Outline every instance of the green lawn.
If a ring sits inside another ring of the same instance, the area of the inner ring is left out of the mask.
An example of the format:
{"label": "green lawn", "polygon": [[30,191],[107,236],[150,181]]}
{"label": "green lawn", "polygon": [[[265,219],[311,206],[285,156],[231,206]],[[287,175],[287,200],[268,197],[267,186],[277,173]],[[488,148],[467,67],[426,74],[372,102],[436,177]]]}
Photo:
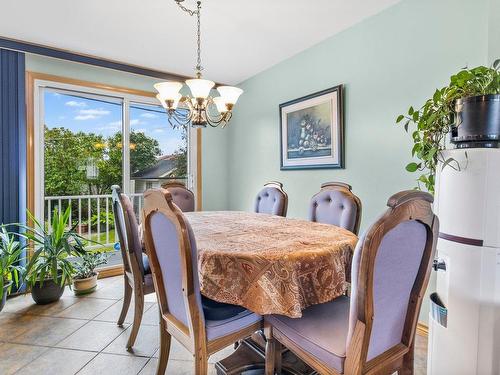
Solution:
{"label": "green lawn", "polygon": [[[91,238],[91,240],[100,243],[105,244],[106,242],[106,232],[102,232],[98,235],[97,233],[92,233]],[[102,246],[97,245],[96,250],[108,252],[114,252],[115,250],[113,246],[114,245]],[[113,242],[115,237],[115,230],[110,228],[109,233],[109,242]],[[95,246],[96,244],[89,243],[90,246]],[[118,243],[118,239],[117,237],[117,241]]]}

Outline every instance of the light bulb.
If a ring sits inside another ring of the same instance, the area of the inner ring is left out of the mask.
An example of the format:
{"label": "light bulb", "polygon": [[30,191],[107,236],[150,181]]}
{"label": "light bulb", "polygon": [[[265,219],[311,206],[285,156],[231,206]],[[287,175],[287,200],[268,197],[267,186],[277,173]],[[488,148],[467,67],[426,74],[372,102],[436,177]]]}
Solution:
{"label": "light bulb", "polygon": [[228,111],[227,106],[226,108],[226,103],[223,98],[219,96],[220,97],[217,97],[213,98],[213,101],[216,106],[218,111],[222,114]]}
{"label": "light bulb", "polygon": [[167,100],[174,100],[178,97],[177,96],[183,85],[181,82],[173,81],[167,81],[165,82],[155,83],[154,87],[158,92],[162,99]]}
{"label": "light bulb", "polygon": [[230,86],[221,86],[217,88],[217,89],[224,100],[226,104],[230,104],[234,105],[237,101],[239,97],[243,92],[243,90],[239,88]]}
{"label": "light bulb", "polygon": [[189,87],[191,91],[192,96],[195,98],[201,98],[206,99],[208,96],[211,90],[215,84],[213,81],[202,79],[189,79],[191,80],[186,80],[186,83]]}

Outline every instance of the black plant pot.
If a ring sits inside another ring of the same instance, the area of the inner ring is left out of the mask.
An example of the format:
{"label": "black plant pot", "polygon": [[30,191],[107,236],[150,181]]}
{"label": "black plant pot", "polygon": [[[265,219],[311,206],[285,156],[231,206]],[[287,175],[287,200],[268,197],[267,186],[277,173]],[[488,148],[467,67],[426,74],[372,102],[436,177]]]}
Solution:
{"label": "black plant pot", "polygon": [[53,281],[53,279],[49,279],[44,281],[42,286],[40,286],[40,282],[36,282],[31,291],[32,297],[36,304],[43,305],[58,301],[61,297],[64,291],[64,287],[62,287]]}
{"label": "black plant pot", "polygon": [[3,292],[2,297],[0,301],[0,312],[2,311],[4,306],[5,306],[7,297],[8,289],[12,284],[12,281],[8,282],[9,283],[4,284],[3,288]]}
{"label": "black plant pot", "polygon": [[456,102],[456,126],[452,131],[451,142],[456,144],[457,148],[495,147],[496,148],[500,147],[500,94],[476,96],[459,99]]}

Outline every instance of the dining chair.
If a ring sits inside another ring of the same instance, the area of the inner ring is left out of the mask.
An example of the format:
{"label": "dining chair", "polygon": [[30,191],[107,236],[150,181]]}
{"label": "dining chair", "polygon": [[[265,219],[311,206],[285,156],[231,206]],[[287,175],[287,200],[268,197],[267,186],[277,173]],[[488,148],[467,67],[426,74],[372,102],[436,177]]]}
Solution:
{"label": "dining chair", "polygon": [[195,362],[195,375],[206,375],[208,370],[208,356],[248,336],[262,328],[262,317],[239,306],[215,302],[201,295],[198,273],[198,262],[196,241],[190,225],[179,208],[174,203],[171,195],[167,190],[153,189],[145,192],[144,215],[144,234],[160,311],[160,348],[157,374],[164,374],[168,360],[172,336],[193,355]]}
{"label": "dining chair", "polygon": [[391,374],[397,371],[401,374],[413,374],[414,339],[417,322],[422,300],[429,278],[432,261],[435,253],[439,222],[431,207],[434,198],[428,193],[412,190],[397,193],[387,200],[388,209],[367,231],[357,244],[352,261],[352,291],[350,297],[342,296],[330,302],[313,306],[304,310],[302,318],[296,319],[271,315],[265,317],[266,351],[266,374],[281,373],[280,355],[282,343],[320,374]]}
{"label": "dining chair", "polygon": [[254,212],[259,213],[264,213],[286,217],[287,210],[288,204],[288,197],[286,193],[283,189],[283,183],[275,181],[270,181],[264,185],[264,189],[260,190],[255,200],[254,208]]}
{"label": "dining chair", "polygon": [[144,309],[144,296],[154,292],[154,287],[148,257],[144,254],[138,231],[137,219],[130,199],[122,193],[119,186],[114,185],[112,188],[112,205],[115,223],[115,229],[118,236],[123,263],[124,273],[124,296],[122,309],[117,324],[122,326],[129,309],[132,293],[134,297],[134,315],[133,322],[128,341],[126,345],[128,349],[132,348],[135,342],[140,326]]}
{"label": "dining chair", "polygon": [[352,193],[352,187],[346,183],[336,182],[328,182],[321,185],[321,190],[311,198],[309,209],[309,220],[315,222],[330,224],[344,228],[356,234],[358,233],[361,219],[362,207],[361,201],[356,195]]}
{"label": "dining chair", "polygon": [[186,187],[183,183],[179,182],[167,182],[162,184],[162,188],[167,189],[171,193],[173,201],[181,210],[183,212],[191,212],[195,211],[195,197],[193,192]]}

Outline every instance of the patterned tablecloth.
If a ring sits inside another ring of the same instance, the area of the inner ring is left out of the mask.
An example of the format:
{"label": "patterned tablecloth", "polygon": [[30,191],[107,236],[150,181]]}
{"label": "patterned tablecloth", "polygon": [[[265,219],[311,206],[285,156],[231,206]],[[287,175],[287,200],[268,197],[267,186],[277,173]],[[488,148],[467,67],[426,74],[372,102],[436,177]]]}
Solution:
{"label": "patterned tablecloth", "polygon": [[330,301],[343,294],[346,289],[353,251],[357,241],[357,236],[346,230],[335,226],[262,214],[241,212],[215,211],[185,213],[193,229],[197,242],[199,257],[199,269],[201,290],[204,295],[216,301],[239,305],[260,314],[280,314],[295,318],[301,317],[301,311],[309,306]]}

